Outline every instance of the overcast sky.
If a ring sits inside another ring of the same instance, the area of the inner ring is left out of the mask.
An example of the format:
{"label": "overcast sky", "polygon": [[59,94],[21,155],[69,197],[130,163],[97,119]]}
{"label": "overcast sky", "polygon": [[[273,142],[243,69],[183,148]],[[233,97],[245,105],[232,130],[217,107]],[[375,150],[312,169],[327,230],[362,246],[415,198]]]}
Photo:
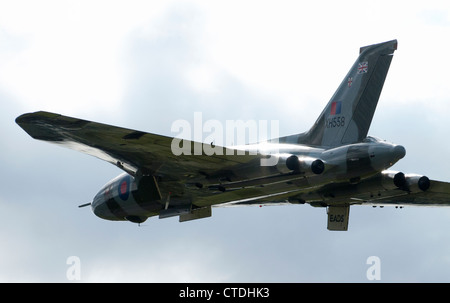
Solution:
{"label": "overcast sky", "polygon": [[22,113],[44,110],[144,131],[173,136],[171,125],[177,119],[193,121],[195,112],[201,112],[204,120],[279,120],[280,136],[305,131],[312,125],[359,54],[359,47],[395,39],[399,41],[369,134],[406,146],[407,155],[392,168],[403,172],[424,174],[435,180],[450,181],[449,146],[448,142],[450,103],[450,4],[446,1],[93,1],[0,1],[0,133],[2,138],[0,204],[0,282],[66,282],[69,256],[80,258],[81,282],[367,282],[368,258],[377,255],[381,264],[381,282],[450,282],[450,208],[378,208],[355,206],[350,209],[349,232],[326,231],[326,209],[298,205],[277,207],[215,208],[211,218],[182,223],[175,218],[163,219],[151,218],[141,227],[128,222],[110,222],[95,217],[89,208],[77,209],[78,205],[89,202],[103,185],[121,172],[118,168],[92,157],[31,139],[13,120]]}

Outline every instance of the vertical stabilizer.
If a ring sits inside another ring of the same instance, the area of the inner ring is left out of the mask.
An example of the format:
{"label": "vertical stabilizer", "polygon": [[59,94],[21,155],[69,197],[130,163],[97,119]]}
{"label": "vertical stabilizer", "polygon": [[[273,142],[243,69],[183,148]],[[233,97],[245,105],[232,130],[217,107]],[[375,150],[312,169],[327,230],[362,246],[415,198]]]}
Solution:
{"label": "vertical stabilizer", "polygon": [[367,135],[379,98],[392,58],[393,53],[397,48],[397,40],[394,40],[360,48],[360,53],[357,59],[324,109],[315,123],[309,131],[305,133],[279,138],[279,142],[307,144],[312,146],[333,147],[362,141]]}

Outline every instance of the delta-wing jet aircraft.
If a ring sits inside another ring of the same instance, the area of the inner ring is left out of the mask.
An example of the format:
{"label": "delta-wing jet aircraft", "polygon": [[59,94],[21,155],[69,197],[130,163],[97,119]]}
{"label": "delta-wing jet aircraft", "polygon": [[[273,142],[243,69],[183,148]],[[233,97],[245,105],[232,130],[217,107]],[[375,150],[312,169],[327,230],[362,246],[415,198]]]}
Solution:
{"label": "delta-wing jet aircraft", "polygon": [[[405,148],[367,135],[394,52],[397,48],[397,40],[360,48],[359,56],[310,130],[304,133],[287,136],[260,143],[246,145],[244,155],[241,147],[214,147],[214,153],[205,153],[211,145],[198,142],[178,139],[69,117],[47,112],[37,112],[22,115],[15,120],[33,138],[54,143],[89,154],[111,163],[125,172],[106,184],[94,198],[92,202],[80,206],[90,205],[95,215],[106,220],[126,220],[140,224],[153,215],[162,218],[178,216],[180,222],[208,217],[212,215],[211,206],[243,205],[304,204],[327,209],[329,230],[348,230],[350,205],[399,205],[450,206],[450,183],[435,181],[421,175],[386,170],[405,156]],[[173,146],[186,148],[200,152],[173,153]],[[265,160],[272,165],[261,165]]]}

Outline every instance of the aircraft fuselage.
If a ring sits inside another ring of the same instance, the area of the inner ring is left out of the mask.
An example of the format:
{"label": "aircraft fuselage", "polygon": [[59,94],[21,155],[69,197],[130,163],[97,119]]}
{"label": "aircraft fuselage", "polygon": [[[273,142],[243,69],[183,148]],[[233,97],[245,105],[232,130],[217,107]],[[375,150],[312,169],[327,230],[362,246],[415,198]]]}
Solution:
{"label": "aircraft fuselage", "polygon": [[[216,191],[224,192],[233,190],[237,188],[264,187],[269,188],[267,194],[277,194],[289,190],[295,190],[296,185],[295,180],[306,179],[311,186],[333,182],[346,182],[355,184],[388,168],[405,156],[405,147],[369,137],[364,142],[346,145],[328,149],[295,144],[286,144],[264,143],[264,147],[259,144],[245,145],[245,152],[254,152],[263,148],[271,157],[276,157],[277,164],[269,169],[263,166],[258,169],[251,167],[251,178],[244,177],[222,181],[216,186],[210,184],[206,187],[200,186],[195,189],[209,192]],[[160,215],[169,209],[167,205],[183,205],[175,208],[172,212],[167,212],[167,216],[173,216],[191,212],[190,202],[183,196],[183,201],[179,202],[177,196],[164,191],[164,188],[157,188],[162,192],[154,195],[143,194],[140,190],[138,178],[123,173],[106,184],[95,197],[91,205],[94,214],[101,218],[109,220],[127,220],[139,223],[144,221],[151,216]],[[248,176],[244,167],[234,167],[243,176]],[[319,168],[314,168],[314,164],[320,164]],[[225,200],[220,203],[229,202]]]}

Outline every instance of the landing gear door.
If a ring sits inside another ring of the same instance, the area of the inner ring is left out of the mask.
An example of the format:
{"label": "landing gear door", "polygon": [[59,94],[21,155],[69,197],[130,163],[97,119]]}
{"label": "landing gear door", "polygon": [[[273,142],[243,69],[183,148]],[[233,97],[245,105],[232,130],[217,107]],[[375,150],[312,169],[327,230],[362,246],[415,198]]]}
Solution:
{"label": "landing gear door", "polygon": [[328,218],[328,223],[327,228],[328,230],[339,231],[347,231],[348,227],[349,215],[350,205],[341,205],[337,206],[328,206],[327,210]]}

